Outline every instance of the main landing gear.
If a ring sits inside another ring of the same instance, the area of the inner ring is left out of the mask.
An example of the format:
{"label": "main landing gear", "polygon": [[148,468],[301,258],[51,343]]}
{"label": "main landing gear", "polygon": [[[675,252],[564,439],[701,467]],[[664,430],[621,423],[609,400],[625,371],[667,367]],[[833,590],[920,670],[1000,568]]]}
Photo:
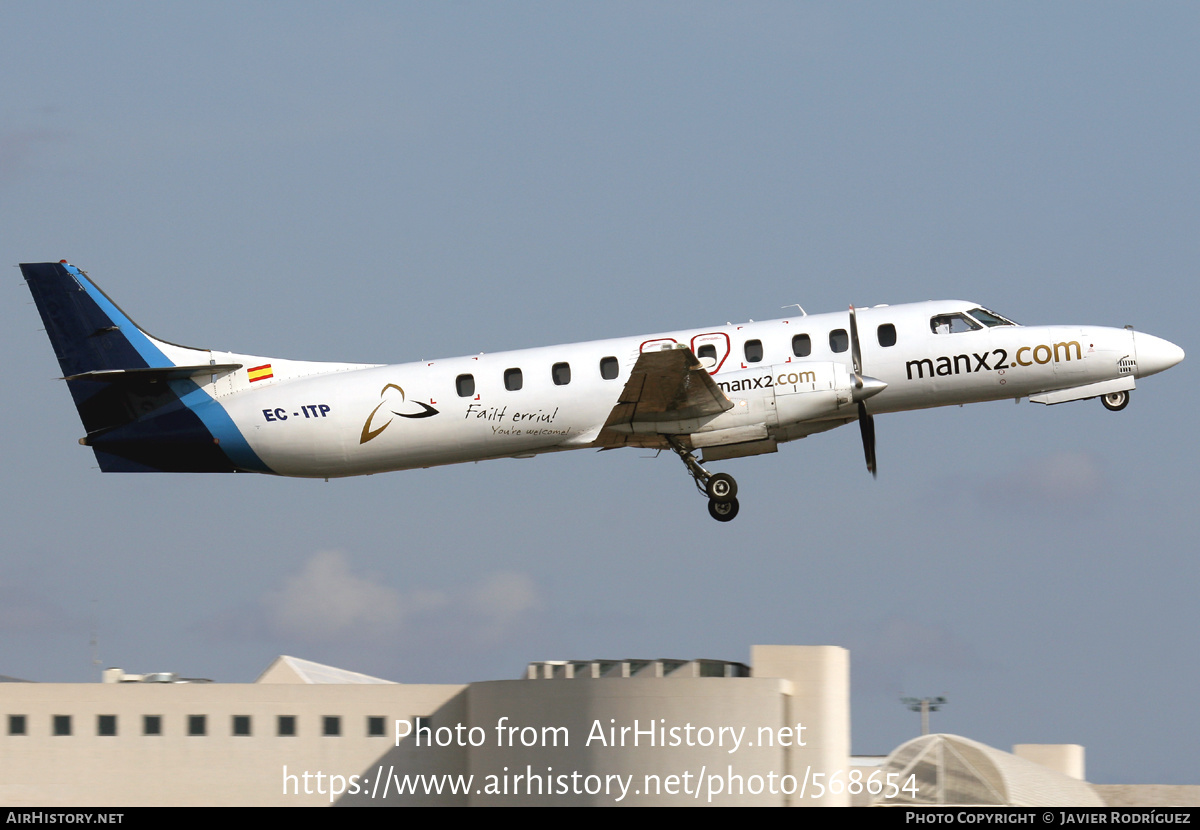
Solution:
{"label": "main landing gear", "polygon": [[675,437],[667,437],[671,447],[684,463],[689,473],[693,478],[699,491],[709,499],[708,510],[713,518],[721,522],[729,522],[737,516],[739,509],[736,480],[730,475],[725,473],[710,473],[701,466],[692,452],[685,449]]}

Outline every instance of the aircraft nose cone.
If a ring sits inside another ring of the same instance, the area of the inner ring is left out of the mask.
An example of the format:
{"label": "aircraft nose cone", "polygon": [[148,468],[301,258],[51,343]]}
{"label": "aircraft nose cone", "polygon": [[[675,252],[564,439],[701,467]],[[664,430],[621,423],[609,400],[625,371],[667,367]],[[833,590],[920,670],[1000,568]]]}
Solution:
{"label": "aircraft nose cone", "polygon": [[1181,362],[1185,355],[1182,348],[1164,339],[1141,333],[1135,333],[1135,348],[1137,364],[1137,377],[1143,377],[1164,371]]}

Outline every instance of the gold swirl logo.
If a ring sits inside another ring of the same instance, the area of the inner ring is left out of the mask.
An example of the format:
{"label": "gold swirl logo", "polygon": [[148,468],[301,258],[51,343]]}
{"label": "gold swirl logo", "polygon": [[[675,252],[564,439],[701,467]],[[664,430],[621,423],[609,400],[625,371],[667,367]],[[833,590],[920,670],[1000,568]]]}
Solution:
{"label": "gold swirl logo", "polygon": [[[394,418],[390,417],[377,428],[372,428],[373,420],[382,407],[389,405],[387,411],[391,416],[414,419],[425,418],[438,414],[438,410],[427,404],[418,401],[406,402],[404,390],[398,385],[390,383],[384,386],[380,393],[382,400],[370,413],[363,426],[360,438],[360,445],[364,444],[378,436],[389,426]],[[395,390],[399,397],[397,402],[394,395],[389,395],[389,390]],[[413,406],[420,408],[412,411]]]}

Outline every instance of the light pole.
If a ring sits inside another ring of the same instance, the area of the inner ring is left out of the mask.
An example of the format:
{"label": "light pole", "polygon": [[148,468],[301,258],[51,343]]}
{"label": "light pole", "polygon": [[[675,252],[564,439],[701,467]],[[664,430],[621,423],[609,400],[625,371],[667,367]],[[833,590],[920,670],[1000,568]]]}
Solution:
{"label": "light pole", "polygon": [[900,699],[912,712],[920,712],[922,725],[921,734],[925,735],[929,734],[929,713],[937,711],[948,702],[944,696],[919,698],[905,697]]}

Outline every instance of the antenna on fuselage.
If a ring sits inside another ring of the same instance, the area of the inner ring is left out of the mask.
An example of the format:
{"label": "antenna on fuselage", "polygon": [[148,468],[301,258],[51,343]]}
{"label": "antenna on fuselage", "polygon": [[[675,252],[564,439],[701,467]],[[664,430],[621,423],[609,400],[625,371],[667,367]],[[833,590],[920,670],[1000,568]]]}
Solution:
{"label": "antenna on fuselage", "polygon": [[806,311],[798,304],[791,304],[781,307],[781,309],[786,309],[791,307],[795,307],[799,309],[803,316],[808,316]]}

